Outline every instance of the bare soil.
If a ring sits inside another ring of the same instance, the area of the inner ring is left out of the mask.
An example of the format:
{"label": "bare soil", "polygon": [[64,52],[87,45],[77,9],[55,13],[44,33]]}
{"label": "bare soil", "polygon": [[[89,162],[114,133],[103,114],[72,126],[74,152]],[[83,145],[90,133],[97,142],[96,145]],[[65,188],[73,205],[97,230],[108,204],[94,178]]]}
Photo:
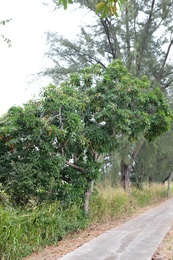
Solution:
{"label": "bare soil", "polygon": [[173,225],[172,227],[169,232],[168,232],[163,240],[159,246],[152,259],[153,260],[173,260]]}
{"label": "bare soil", "polygon": [[[161,202],[157,202],[149,206],[147,206],[141,209],[136,210],[136,211],[133,215],[128,217],[124,217],[120,220],[116,220],[106,223],[98,223],[90,225],[89,227],[84,230],[76,232],[72,234],[68,235],[62,240],[58,242],[57,246],[50,246],[43,249],[42,251],[34,253],[27,257],[22,260],[56,260],[62,256],[74,250],[82,245],[87,242],[107,231],[118,226],[127,221],[139,215],[144,213],[146,211],[166,201],[166,199]],[[155,260],[173,260],[173,228],[172,228],[165,237],[165,238],[160,245],[158,249],[155,253],[152,259]]]}

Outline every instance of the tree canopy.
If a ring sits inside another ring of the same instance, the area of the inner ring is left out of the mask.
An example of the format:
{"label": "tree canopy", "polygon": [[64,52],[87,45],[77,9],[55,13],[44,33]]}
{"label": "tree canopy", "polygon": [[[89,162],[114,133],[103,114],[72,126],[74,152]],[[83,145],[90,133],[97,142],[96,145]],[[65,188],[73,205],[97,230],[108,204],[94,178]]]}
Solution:
{"label": "tree canopy", "polygon": [[[173,44],[172,33],[172,6],[170,0],[158,1],[148,1],[147,3],[139,0],[137,1],[126,1],[123,5],[121,13],[117,19],[111,17],[101,18],[100,15],[94,14],[95,22],[86,26],[81,26],[81,33],[75,37],[75,41],[67,39],[53,32],[47,34],[49,49],[46,55],[53,61],[54,65],[43,73],[50,76],[56,84],[60,78],[65,77],[69,73],[77,71],[92,64],[100,64],[104,67],[114,59],[122,59],[125,63],[127,67],[136,76],[147,75],[152,83],[152,87],[159,87],[166,91],[169,89],[170,94],[173,78],[172,70],[171,49]],[[96,4],[91,0],[83,1],[81,5],[93,12]]]}
{"label": "tree canopy", "polygon": [[[150,83],[146,77],[137,78],[131,74],[121,61],[115,60],[105,70],[100,66],[96,65],[83,70],[79,73],[72,74],[68,80],[63,83],[58,87],[51,85],[44,89],[39,100],[32,101],[26,104],[23,108],[19,107],[12,107],[5,116],[1,118],[0,127],[1,160],[0,177],[1,182],[17,201],[23,199],[17,197],[24,193],[28,194],[26,199],[30,198],[30,193],[40,199],[45,196],[52,198],[57,197],[62,199],[68,189],[75,191],[82,197],[88,190],[92,181],[96,180],[100,171],[100,155],[117,149],[119,141],[124,133],[131,142],[143,137],[150,141],[169,129],[172,119],[172,113],[167,102],[162,93],[159,89],[150,90]],[[28,175],[20,173],[19,163],[21,167],[28,167]],[[31,185],[29,185],[25,178],[29,178]]]}
{"label": "tree canopy", "polygon": [[[100,14],[102,18],[106,17],[110,15],[112,16],[113,15],[118,16],[118,11],[117,13],[118,6],[120,6],[126,1],[124,0],[108,0],[104,1],[93,1],[95,5],[95,9],[96,13]],[[54,0],[54,2],[58,5],[62,5],[64,8],[66,10],[69,4],[72,4],[76,2],[83,4],[83,3],[87,1],[83,0],[79,1],[71,0]]]}
{"label": "tree canopy", "polygon": [[[92,64],[100,64],[105,70],[110,61],[115,59],[119,59],[123,60],[126,66],[132,74],[139,77],[143,75],[147,75],[151,83],[151,88],[153,89],[158,87],[167,94],[167,99],[172,103],[173,67],[171,56],[173,43],[172,34],[172,28],[173,24],[172,15],[173,7],[170,0],[158,1],[152,0],[145,2],[140,0],[130,1],[125,1],[117,18],[109,16],[103,17],[95,12],[96,1],[80,1],[76,0],[77,3],[91,11],[95,20],[92,19],[92,25],[89,20],[88,25],[81,25],[81,33],[75,37],[75,41],[67,39],[57,33],[51,32],[47,34],[49,49],[46,55],[55,64],[43,72],[44,75],[49,75],[56,84],[60,80],[66,78],[69,73],[78,71]],[[110,166],[114,164],[113,159],[117,162],[122,154],[122,159],[119,168],[121,169],[117,174],[123,171],[127,170],[129,176],[134,174],[134,165],[138,159],[138,155],[143,147],[140,140],[132,143],[128,143],[128,138],[124,134],[118,151],[118,155],[116,151],[117,158],[112,159],[115,153],[104,156],[110,160]],[[164,171],[162,174],[164,179]],[[126,155],[123,154],[126,150]]]}

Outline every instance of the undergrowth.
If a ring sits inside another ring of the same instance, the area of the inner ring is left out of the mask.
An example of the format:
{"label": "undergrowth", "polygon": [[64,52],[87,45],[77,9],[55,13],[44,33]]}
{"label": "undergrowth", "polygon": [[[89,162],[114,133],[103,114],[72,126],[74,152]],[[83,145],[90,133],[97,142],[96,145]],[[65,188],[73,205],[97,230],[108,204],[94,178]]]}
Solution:
{"label": "undergrowth", "polygon": [[0,207],[0,259],[7,260],[18,260],[34,251],[37,251],[41,248],[46,245],[52,245],[57,243],[57,241],[61,240],[63,236],[74,231],[82,229],[87,226],[88,222],[87,218],[85,218],[83,213],[78,207],[74,205],[65,210],[57,203],[49,205],[43,205],[34,209],[26,210],[15,209],[10,207],[6,208]]}
{"label": "undergrowth", "polygon": [[134,212],[138,208],[152,203],[166,197],[166,187],[159,185],[154,185],[151,187],[145,187],[141,190],[132,187],[130,195],[129,195],[120,188],[104,187],[98,187],[92,197],[90,205],[90,222],[81,209],[75,205],[65,208],[58,202],[51,204],[45,204],[38,206],[33,206],[25,209],[15,208],[9,205],[10,204],[0,206],[0,259],[5,260],[19,260],[28,255],[32,252],[37,251],[47,245],[51,245],[55,244],[67,234],[84,228],[92,222],[99,222],[99,223],[122,218],[122,216],[127,216]]}
{"label": "undergrowth", "polygon": [[[91,218],[93,222],[104,222],[116,219],[120,219],[123,216],[127,216],[135,212],[137,208],[146,206],[167,197],[167,187],[163,185],[159,184],[153,184],[150,188],[147,184],[140,190],[135,187],[131,188],[130,194],[126,193],[122,188],[114,188],[110,186],[105,188],[101,186],[96,190],[96,194],[94,195],[92,200],[90,204],[91,212]],[[173,186],[172,189],[173,191]]]}

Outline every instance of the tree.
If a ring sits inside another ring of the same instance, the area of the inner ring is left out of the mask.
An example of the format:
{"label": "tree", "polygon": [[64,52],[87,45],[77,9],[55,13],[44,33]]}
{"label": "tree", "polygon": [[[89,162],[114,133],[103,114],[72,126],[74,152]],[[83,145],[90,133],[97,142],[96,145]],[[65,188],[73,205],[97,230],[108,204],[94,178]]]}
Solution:
{"label": "tree", "polygon": [[171,126],[171,130],[159,137],[153,142],[150,143],[146,142],[143,145],[143,146],[138,155],[138,157],[133,167],[131,175],[133,180],[139,188],[141,188],[143,182],[148,182],[149,180],[149,184],[153,183],[154,182],[164,183],[168,180],[173,168],[172,160],[173,148],[173,135],[172,128]]}
{"label": "tree", "polygon": [[[172,86],[173,79],[171,55],[171,50],[173,42],[172,35],[172,5],[170,0],[159,1],[151,0],[146,2],[138,0],[139,1],[126,1],[123,5],[121,12],[118,18],[110,17],[102,17],[99,13],[95,15],[95,1],[82,1],[81,5],[94,12],[96,20],[95,24],[89,24],[88,27],[81,28],[81,33],[76,40],[72,42],[55,33],[48,33],[48,40],[50,47],[47,56],[54,61],[55,66],[45,71],[45,75],[50,75],[55,82],[61,80],[66,77],[69,73],[77,71],[91,64],[99,64],[106,69],[108,63],[117,58],[122,59],[125,63],[128,69],[136,76],[147,75],[151,82],[151,89],[158,87],[168,95],[169,102],[171,100]],[[128,175],[128,170],[131,171],[137,159],[140,149],[138,149],[135,157],[132,155],[137,147],[142,147],[141,140],[132,145],[128,142],[128,138],[125,137],[127,150],[126,154],[126,158],[131,157],[131,160],[122,159],[121,163],[122,169]],[[81,3],[80,0],[75,2]]]}
{"label": "tree", "polygon": [[1,118],[0,127],[0,141],[1,145],[0,158],[0,181],[8,194],[11,196],[13,203],[20,204],[26,204],[30,199],[34,198],[39,202],[46,199],[51,199],[55,198],[59,187],[58,182],[59,170],[60,166],[63,162],[63,158],[57,155],[52,145],[49,133],[49,126],[44,123],[44,120],[40,120],[40,103],[35,101],[31,101],[24,106],[24,108],[18,107],[13,107],[9,109],[8,113]]}
{"label": "tree", "polygon": [[[44,186],[47,181],[49,186],[49,175],[44,181],[44,176],[47,172],[57,180],[57,192],[60,186],[75,188],[78,187],[78,192],[80,196],[85,195],[85,212],[89,213],[89,200],[92,190],[93,183],[97,178],[101,168],[100,157],[101,155],[117,149],[120,138],[124,133],[128,137],[130,141],[136,140],[142,136],[150,141],[169,129],[172,119],[172,113],[166,100],[159,89],[149,90],[150,84],[146,77],[138,78],[134,77],[122,63],[117,59],[104,70],[99,66],[90,67],[78,73],[74,74],[58,88],[52,85],[43,90],[40,101],[30,103],[24,107],[24,110],[20,108],[16,115],[10,114],[9,120],[3,121],[0,130],[0,143],[3,148],[1,158],[3,164],[5,158],[9,158],[14,162],[32,162],[32,157],[38,166],[39,164],[41,171],[46,165],[46,170],[43,170],[43,183],[41,189],[45,190],[46,186]],[[1,179],[4,183],[8,183],[8,177],[3,175]],[[57,169],[53,170],[56,165]],[[52,168],[49,167],[51,163]]]}
{"label": "tree", "polygon": [[[107,0],[105,1],[94,1],[95,3],[95,9],[97,13],[101,14],[101,18],[106,17],[109,15],[114,15],[118,16],[117,9],[119,4],[120,7],[125,1],[126,0]],[[63,5],[64,9],[67,9],[68,5],[69,4],[73,4],[75,2],[80,2],[82,5],[84,1],[63,0],[58,0],[60,1],[54,0],[55,3],[59,6],[59,5]]]}
{"label": "tree", "polygon": [[[130,71],[136,76],[147,75],[152,83],[152,88],[157,86],[165,90],[170,88],[173,80],[171,56],[171,48],[173,43],[172,34],[172,28],[173,24],[172,19],[172,7],[171,0],[157,1],[151,0],[146,3],[143,1],[137,0],[139,1],[126,1],[123,6],[120,16],[116,19],[109,17],[103,18],[99,15],[95,14],[96,20],[95,24],[89,25],[85,28],[81,27],[81,33],[73,43],[55,33],[48,33],[48,41],[50,45],[49,51],[47,54],[50,59],[54,61],[55,67],[46,72],[56,80],[58,80],[59,75],[71,72],[71,69],[78,71],[84,63],[84,66],[98,63],[105,67],[114,59],[123,59],[123,60]],[[82,5],[93,12],[95,8],[95,2],[88,0],[90,1],[83,1]],[[82,1],[75,1],[80,3]]]}

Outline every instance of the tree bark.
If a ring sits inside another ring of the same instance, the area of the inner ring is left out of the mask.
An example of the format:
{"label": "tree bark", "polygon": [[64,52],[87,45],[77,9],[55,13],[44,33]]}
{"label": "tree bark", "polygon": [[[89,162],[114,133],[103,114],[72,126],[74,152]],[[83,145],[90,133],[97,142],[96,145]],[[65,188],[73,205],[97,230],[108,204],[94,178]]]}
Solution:
{"label": "tree bark", "polygon": [[142,189],[143,180],[144,172],[144,166],[142,163],[141,168],[138,178],[137,183],[137,187],[140,189]]}
{"label": "tree bark", "polygon": [[93,180],[88,183],[89,185],[89,186],[86,192],[85,193],[85,198],[84,209],[86,214],[89,215],[89,203],[90,197],[93,191],[94,185],[94,180]]}
{"label": "tree bark", "polygon": [[152,0],[150,12],[148,16],[148,19],[145,25],[144,30],[142,41],[140,45],[138,51],[137,49],[138,54],[136,58],[137,74],[136,72],[137,76],[139,76],[140,70],[141,70],[142,62],[144,58],[144,50],[146,50],[147,42],[147,41],[151,35],[150,31],[150,27],[153,19],[154,12],[155,0]]}
{"label": "tree bark", "polygon": [[122,160],[121,169],[121,184],[124,190],[128,193],[130,193],[130,169],[131,169],[130,165],[128,165],[123,161],[125,160]]}
{"label": "tree bark", "polygon": [[135,160],[141,148],[144,143],[145,139],[143,138],[142,138],[137,145],[136,149],[134,151],[131,155],[131,159],[129,164],[126,164],[123,159],[122,161],[121,168],[121,182],[122,186],[126,192],[130,193],[130,172],[133,165],[133,163]]}
{"label": "tree bark", "polygon": [[173,175],[173,172],[172,172],[169,177],[168,180],[168,185],[167,196],[170,197],[170,191],[171,183]]}
{"label": "tree bark", "polygon": [[148,179],[149,183],[149,187],[151,187],[153,182],[153,180],[152,176],[149,176]]}

